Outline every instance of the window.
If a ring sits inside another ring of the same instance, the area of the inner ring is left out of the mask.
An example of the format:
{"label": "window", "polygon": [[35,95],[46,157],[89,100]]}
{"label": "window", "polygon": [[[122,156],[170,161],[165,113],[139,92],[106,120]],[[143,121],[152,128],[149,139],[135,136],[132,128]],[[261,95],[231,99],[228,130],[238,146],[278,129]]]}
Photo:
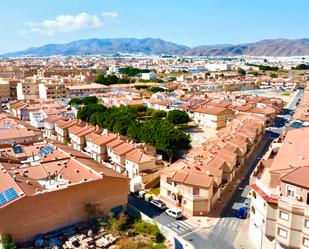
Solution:
{"label": "window", "polygon": [[280,228],[278,228],[278,235],[284,238],[287,238],[287,234],[288,234],[287,230]]}
{"label": "window", "polygon": [[309,220],[307,218],[305,221],[305,224],[304,224],[306,228],[309,228]]}
{"label": "window", "polygon": [[254,191],[253,190],[252,194],[255,199],[256,199],[256,192]]}
{"label": "window", "polygon": [[251,206],[251,210],[254,215],[255,213],[255,207],[253,206]]}
{"label": "window", "polygon": [[171,191],[168,190],[167,193],[168,197],[169,196],[171,195]]}
{"label": "window", "polygon": [[171,177],[167,177],[167,182],[168,184],[172,184],[172,178]]}
{"label": "window", "polygon": [[193,195],[199,195],[200,193],[200,189],[196,187],[193,187]]}
{"label": "window", "polygon": [[309,248],[309,239],[304,237],[303,240],[303,244],[304,246]]}
{"label": "window", "polygon": [[288,185],[287,186],[287,196],[293,198],[295,198],[296,192],[296,188],[294,186]]}
{"label": "window", "polygon": [[279,215],[281,219],[288,221],[289,219],[289,214],[285,212],[281,211],[280,211]]}
{"label": "window", "polygon": [[187,201],[185,200],[183,200],[183,205],[187,205]]}

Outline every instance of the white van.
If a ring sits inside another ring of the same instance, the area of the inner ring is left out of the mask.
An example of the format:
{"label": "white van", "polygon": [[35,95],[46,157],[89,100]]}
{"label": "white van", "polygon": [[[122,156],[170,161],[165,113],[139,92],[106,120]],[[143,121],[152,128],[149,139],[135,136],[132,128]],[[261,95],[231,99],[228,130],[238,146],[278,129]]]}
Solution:
{"label": "white van", "polygon": [[167,215],[176,219],[178,219],[182,217],[182,211],[176,208],[171,208],[169,209],[168,209],[165,211]]}

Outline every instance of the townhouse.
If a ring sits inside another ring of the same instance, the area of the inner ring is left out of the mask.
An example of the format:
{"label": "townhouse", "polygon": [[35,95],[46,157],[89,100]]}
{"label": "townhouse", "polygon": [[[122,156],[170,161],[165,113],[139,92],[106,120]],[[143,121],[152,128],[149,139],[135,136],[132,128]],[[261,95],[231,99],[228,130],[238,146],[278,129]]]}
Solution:
{"label": "townhouse", "polygon": [[106,162],[108,157],[106,145],[110,142],[118,138],[115,134],[108,133],[108,131],[105,131],[101,134],[93,132],[85,136],[86,142],[86,146],[85,151],[91,154],[94,160],[100,162]]}
{"label": "townhouse", "polygon": [[215,138],[211,142],[203,144],[202,147],[194,148],[187,154],[185,159],[181,159],[162,171],[160,181],[160,198],[167,203],[168,207],[176,207],[181,208],[185,215],[194,216],[204,216],[208,214],[216,204],[222,193],[225,189],[225,186],[231,182],[240,168],[245,166],[248,158],[251,154],[256,146],[261,140],[264,133],[265,119],[253,114],[246,114],[244,115],[239,115],[225,128],[221,129]]}
{"label": "townhouse", "polygon": [[215,129],[219,129],[225,127],[228,121],[228,120],[232,120],[234,113],[233,111],[222,107],[212,107],[202,106],[204,107],[199,107],[195,109],[191,109],[190,111],[190,115],[192,119],[193,119],[195,123],[203,126]]}
{"label": "townhouse", "polygon": [[[79,123],[79,121],[74,119],[61,119],[54,122],[54,128],[56,136],[58,141],[65,143],[69,142],[69,137],[68,128],[75,125]],[[53,132],[52,130],[51,133]],[[45,125],[44,126],[45,128]]]}
{"label": "townhouse", "polygon": [[50,138],[56,137],[57,141],[65,142],[74,149],[92,157],[96,161],[117,172],[127,176],[131,179],[130,184],[130,190],[134,192],[139,190],[147,184],[147,186],[154,186],[159,180],[159,171],[162,169],[163,165],[158,163],[156,156],[156,150],[152,146],[141,144],[136,144],[120,136],[98,128],[80,120],[62,119],[56,117],[46,119],[44,125],[45,129],[45,133]]}
{"label": "townhouse", "polygon": [[98,127],[92,126],[87,123],[80,121],[80,122],[68,128],[68,137],[70,145],[75,149],[79,151],[83,150],[86,145],[86,140],[85,136],[91,133],[98,131]]}

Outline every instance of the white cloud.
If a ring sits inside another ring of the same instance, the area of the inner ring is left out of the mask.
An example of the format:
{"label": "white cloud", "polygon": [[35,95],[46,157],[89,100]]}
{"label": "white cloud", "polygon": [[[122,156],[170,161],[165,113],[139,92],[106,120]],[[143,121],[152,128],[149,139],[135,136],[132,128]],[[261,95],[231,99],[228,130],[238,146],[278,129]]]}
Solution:
{"label": "white cloud", "polygon": [[51,36],[57,33],[61,33],[72,32],[76,30],[88,27],[90,28],[99,27],[103,25],[102,21],[96,16],[85,13],[81,13],[75,16],[71,15],[58,15],[55,19],[51,20],[44,20],[40,22],[29,22],[25,23],[26,29],[20,31],[23,35],[31,33],[42,34]]}
{"label": "white cloud", "polygon": [[119,14],[116,12],[103,12],[102,15],[103,16],[109,19],[109,21],[116,23],[119,23],[118,17],[119,19]]}

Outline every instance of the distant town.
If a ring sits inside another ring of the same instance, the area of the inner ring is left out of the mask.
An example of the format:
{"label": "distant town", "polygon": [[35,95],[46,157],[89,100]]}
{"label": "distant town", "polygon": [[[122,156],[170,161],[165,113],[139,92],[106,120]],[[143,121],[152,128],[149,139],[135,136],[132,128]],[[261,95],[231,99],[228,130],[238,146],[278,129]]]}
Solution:
{"label": "distant town", "polygon": [[9,57],[0,59],[0,229],[2,248],[104,248],[115,249],[142,248],[225,249],[293,248],[306,249],[309,245],[309,56],[278,57],[262,56],[219,56],[153,55],[138,53],[118,53],[110,56],[97,55],[34,57]]}

